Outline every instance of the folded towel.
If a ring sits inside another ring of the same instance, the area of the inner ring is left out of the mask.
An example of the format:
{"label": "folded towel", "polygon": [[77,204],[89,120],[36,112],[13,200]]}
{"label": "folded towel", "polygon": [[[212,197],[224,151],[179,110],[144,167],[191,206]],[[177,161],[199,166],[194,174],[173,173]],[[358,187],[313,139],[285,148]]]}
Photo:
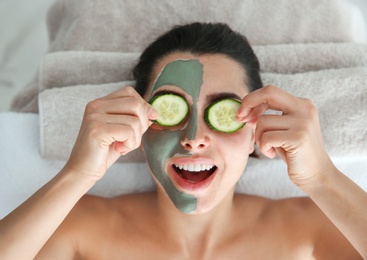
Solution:
{"label": "folded towel", "polygon": [[[312,99],[319,111],[320,120],[326,149],[333,156],[339,156],[367,154],[367,147],[364,142],[367,138],[367,88],[365,84],[367,80],[367,67],[359,68],[346,68],[294,74],[286,74],[262,73],[264,83],[277,85],[295,95]],[[123,87],[134,84],[133,81],[99,85],[84,85],[60,88],[47,89],[40,94],[41,149],[42,157],[53,159],[67,159],[75,141],[81,122],[85,105],[91,100],[109,93]],[[144,160],[140,152],[137,150],[122,158],[122,161],[134,162]]]}
{"label": "folded towel", "polygon": [[[40,66],[39,92],[51,88],[87,84],[99,84],[117,82],[128,80],[133,80],[131,72],[138,60],[140,55],[139,53],[86,52],[84,51],[68,51],[66,52],[56,52],[46,55]],[[317,44],[297,44],[254,46],[254,50],[260,62],[262,72],[291,73],[295,73],[327,69],[332,68],[345,68],[363,66],[367,66],[367,44],[349,43],[319,43]]]}
{"label": "folded towel", "polygon": [[318,43],[316,44],[286,44],[276,45],[254,46],[254,50],[259,59],[261,72],[272,72],[285,74],[289,74],[340,68],[350,68],[367,66],[367,43]]}
{"label": "folded towel", "polygon": [[[119,82],[132,79],[131,71],[138,60],[140,54],[135,53],[102,52],[78,51],[68,51],[50,53],[46,55],[40,65],[38,75],[28,86],[23,92],[19,93],[13,103],[13,110],[25,112],[38,112],[37,98],[38,93],[46,89],[85,84],[101,84]],[[347,68],[361,66],[367,66],[367,44],[349,43],[317,43],[315,44],[294,44],[254,46],[254,50],[258,57],[261,67],[261,72],[291,73],[295,73],[334,68]]]}
{"label": "folded towel", "polygon": [[312,100],[318,109],[319,116],[325,147],[329,154],[335,156],[343,156],[350,155],[367,154],[367,144],[366,146],[367,135],[367,67],[362,67],[358,68],[351,68],[328,70],[313,72],[285,75],[268,73],[262,74],[264,84],[274,84],[297,96],[308,98]]}
{"label": "folded towel", "polygon": [[[40,123],[40,145],[41,153],[44,158],[51,159],[65,160],[68,159],[77,136],[83,116],[85,107],[88,102],[95,99],[106,95],[120,88],[133,85],[131,80],[126,82],[122,82],[98,85],[84,85],[61,88],[55,88],[47,90],[41,93],[39,97]],[[141,151],[138,149],[133,152],[121,157],[119,162],[146,162]]]}
{"label": "folded towel", "polygon": [[132,80],[132,71],[133,67],[138,61],[140,54],[136,53],[124,53],[102,52],[68,51],[66,52],[55,52],[46,55],[40,65],[39,79],[39,83],[38,87],[40,92],[46,89],[53,88],[58,88],[68,86],[90,84],[101,84],[119,82],[127,80]]}
{"label": "folded towel", "polygon": [[245,34],[253,45],[278,44],[287,43],[332,42],[360,42],[364,40],[365,31],[363,17],[356,7],[344,0],[309,0],[305,1],[283,0],[277,0],[275,4],[266,0],[229,0],[225,1],[217,0],[185,0],[162,0],[158,2],[146,0],[137,1],[119,0],[58,0],[50,10],[48,16],[48,27],[50,38],[50,51],[73,50],[83,50],[117,52],[140,52],[159,35],[176,25],[194,22],[226,22],[234,29]]}
{"label": "folded towel", "polygon": [[[243,0],[213,1],[205,0],[201,1],[191,0],[186,1],[174,0],[163,0],[158,2],[146,0],[142,1],[113,0],[57,0],[48,12],[47,24],[49,36],[49,52],[70,51],[93,51],[119,53],[140,52],[159,35],[176,25],[194,22],[221,22],[228,23],[233,29],[246,35],[252,45],[264,45],[292,43],[341,42],[364,42],[366,38],[363,16],[358,8],[344,0],[309,0],[296,3],[292,0],[278,0],[276,4],[271,3],[267,0]],[[12,105],[12,111],[29,112],[37,112],[37,97],[38,81],[36,77],[15,98]]]}

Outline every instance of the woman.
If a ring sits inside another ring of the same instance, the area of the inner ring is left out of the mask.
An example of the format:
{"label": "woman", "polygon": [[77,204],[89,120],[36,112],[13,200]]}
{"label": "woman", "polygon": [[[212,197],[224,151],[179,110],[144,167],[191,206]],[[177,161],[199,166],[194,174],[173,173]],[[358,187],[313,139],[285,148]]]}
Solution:
{"label": "woman", "polygon": [[[87,105],[81,129],[69,160],[59,174],[17,209],[1,221],[1,259],[8,259],[90,259],[311,259],[360,259],[367,256],[366,246],[367,218],[367,194],[336,169],[323,147],[316,109],[309,100],[295,97],[274,86],[261,87],[258,61],[246,39],[222,24],[193,24],[176,27],[159,38],[146,49],[134,71],[137,82],[136,91],[128,87],[91,102]],[[247,163],[248,156],[253,153],[255,142],[263,154],[271,158],[278,154],[287,163],[289,178],[311,197],[276,200],[234,193],[234,187]],[[100,179],[119,156],[127,154],[140,146],[144,150],[149,168],[157,185],[156,192],[127,195],[109,199],[84,195]],[[214,128],[207,111],[221,100],[240,100],[240,106],[235,115],[240,126],[229,133],[221,129]],[[153,101],[173,96],[187,105],[188,112],[177,122],[168,126],[160,123],[160,114],[153,107]],[[282,115],[263,115],[268,108],[282,111]]]}

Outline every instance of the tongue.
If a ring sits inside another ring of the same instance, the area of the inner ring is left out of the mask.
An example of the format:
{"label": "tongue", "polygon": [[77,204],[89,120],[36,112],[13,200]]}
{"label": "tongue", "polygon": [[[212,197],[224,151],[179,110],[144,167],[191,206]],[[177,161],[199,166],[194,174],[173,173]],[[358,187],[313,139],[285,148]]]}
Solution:
{"label": "tongue", "polygon": [[201,181],[207,178],[211,175],[210,171],[206,171],[194,172],[182,170],[181,169],[182,177],[185,179],[193,183],[196,183]]}

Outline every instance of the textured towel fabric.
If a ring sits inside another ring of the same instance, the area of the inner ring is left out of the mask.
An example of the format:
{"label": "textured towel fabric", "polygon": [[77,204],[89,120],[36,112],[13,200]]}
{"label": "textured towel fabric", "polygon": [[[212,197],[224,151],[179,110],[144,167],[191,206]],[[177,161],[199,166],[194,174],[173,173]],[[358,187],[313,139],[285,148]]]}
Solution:
{"label": "textured towel fabric", "polygon": [[[77,136],[80,127],[84,112],[84,108],[89,101],[108,94],[122,87],[133,85],[132,81],[98,85],[84,85],[61,88],[55,88],[47,90],[41,93],[39,98],[40,110],[40,135],[41,153],[44,158],[64,160],[68,159]],[[121,157],[119,162],[144,162],[145,160],[140,150],[138,149],[133,152]]]}
{"label": "textured towel fabric", "polygon": [[[62,169],[65,161],[46,160],[37,152],[39,148],[39,115],[28,113],[0,113],[0,219],[13,210]],[[236,187],[237,192],[264,196],[276,199],[305,195],[300,189],[291,183],[287,175],[285,163],[279,159],[269,160],[261,160],[250,158],[247,166]],[[123,194],[154,190],[155,185],[148,172],[147,164],[141,163],[118,163],[109,168],[107,174],[87,193],[107,197],[111,197]],[[367,155],[357,157],[338,157],[332,158],[335,164],[341,171],[367,191]]]}
{"label": "textured towel fabric", "polygon": [[[57,0],[48,13],[47,25],[49,34],[49,52],[70,51],[93,51],[119,53],[140,52],[159,35],[176,25],[194,22],[221,22],[228,23],[233,29],[242,33],[247,37],[252,45],[264,45],[298,43],[362,42],[366,40],[363,17],[360,11],[346,0],[309,0],[305,1],[279,0],[275,4],[266,0],[230,0],[226,1],[214,0],[197,1],[163,0],[158,2],[146,0],[139,1],[117,0]],[[15,98],[12,105],[12,110],[22,112],[37,112],[38,77],[36,76]]]}
{"label": "textured towel fabric", "polygon": [[[44,157],[65,159],[69,154],[79,128],[84,107],[89,100],[102,96],[124,85],[126,80],[131,80],[131,70],[138,57],[138,53],[156,37],[176,24],[183,24],[195,21],[208,22],[226,22],[234,29],[246,35],[252,44],[259,58],[265,83],[279,85],[294,94],[311,98],[319,108],[326,146],[331,154],[351,154],[365,151],[359,140],[364,140],[365,133],[358,123],[355,130],[347,131],[347,125],[356,119],[363,123],[362,115],[355,111],[362,111],[365,104],[365,69],[354,69],[360,66],[366,66],[367,56],[366,44],[357,44],[365,30],[357,25],[358,11],[344,0],[313,0],[298,2],[287,0],[279,0],[275,6],[266,0],[254,1],[250,0],[210,1],[203,1],[199,4],[192,0],[186,1],[161,1],[158,5],[150,1],[133,2],[122,0],[118,1],[86,0],[75,1],[67,0],[58,0],[48,13],[48,25],[50,40],[49,54],[45,56],[38,73],[28,86],[16,99],[13,106],[16,110],[37,112],[37,95],[41,92],[39,106],[41,110],[41,150]],[[125,160],[140,161],[142,156],[135,155]],[[340,104],[347,99],[352,105],[348,106]],[[335,117],[333,106],[341,109]],[[349,146],[341,151],[340,145],[345,145]],[[340,93],[349,97],[340,99]],[[338,69],[334,72],[327,69]],[[310,92],[302,92],[305,88]]]}
{"label": "textured towel fabric", "polygon": [[136,1],[122,0],[58,0],[50,10],[48,17],[48,26],[50,37],[50,51],[71,50],[83,50],[117,52],[140,52],[159,35],[176,25],[194,22],[224,22],[229,24],[231,28],[246,35],[253,45],[292,43],[327,42],[359,42],[364,39],[364,29],[361,25],[362,16],[348,1],[338,0],[309,0],[305,1],[283,0],[277,0],[276,4],[268,0],[229,0],[225,1],[217,0],[188,0],[184,1],[176,0],[162,0],[158,2],[147,0]]}
{"label": "textured towel fabric", "polygon": [[358,68],[337,69],[287,75],[275,74],[267,73],[262,75],[264,83],[274,84],[297,96],[311,99],[318,109],[320,123],[326,149],[330,155],[337,156],[348,156],[363,154],[367,154],[367,67],[360,67]]}
{"label": "textured towel fabric", "polygon": [[[56,52],[46,55],[40,66],[39,81],[39,92],[50,88],[88,84],[100,84],[118,82],[128,80],[132,80],[132,70],[139,58],[139,53],[86,52],[84,51],[69,51],[67,52]],[[297,44],[277,45],[255,46],[253,47],[261,65],[261,72],[272,72],[286,74],[296,73],[320,70],[332,68],[349,68],[361,66],[367,66],[367,44],[349,43],[326,43],[324,44]]]}
{"label": "textured towel fabric", "polygon": [[[46,89],[85,84],[102,84],[132,80],[131,71],[139,57],[140,53],[126,53],[90,51],[68,51],[64,52],[54,52],[46,55],[40,65],[38,74],[29,84],[27,88],[18,95],[13,105],[18,110],[32,112],[38,112],[38,93]],[[276,45],[254,46],[254,50],[258,57],[261,67],[261,72],[291,73],[295,73],[327,69],[332,68],[348,68],[362,66],[367,66],[367,44],[349,43],[317,43],[315,44],[288,44]]]}
{"label": "textured towel fabric", "polygon": [[[297,96],[309,98],[313,101],[318,109],[326,149],[332,156],[350,156],[362,154],[367,154],[366,142],[367,138],[367,89],[366,85],[367,79],[367,66],[358,68],[348,68],[293,74],[286,74],[262,73],[264,83],[274,84]],[[70,153],[78,132],[83,115],[84,107],[89,101],[102,96],[123,87],[135,84],[131,81],[100,85],[84,85],[44,90],[40,95],[41,151],[44,158],[57,159],[67,159]],[[141,153],[137,150],[126,157],[122,157],[122,161],[143,161]]]}

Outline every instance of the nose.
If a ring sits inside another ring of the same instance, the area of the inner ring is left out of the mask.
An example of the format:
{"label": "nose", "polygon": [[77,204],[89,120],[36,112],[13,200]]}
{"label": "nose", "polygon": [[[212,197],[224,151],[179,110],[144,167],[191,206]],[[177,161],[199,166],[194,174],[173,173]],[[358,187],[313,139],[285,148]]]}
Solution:
{"label": "nose", "polygon": [[181,141],[181,143],[185,150],[189,151],[198,150],[202,150],[207,147],[208,147],[210,142],[208,137],[206,136],[199,136],[201,137],[196,136],[194,139],[190,140],[186,138],[185,139]]}
{"label": "nose", "polygon": [[208,130],[204,121],[204,119],[201,119],[201,120],[197,118],[197,113],[193,113],[185,129],[183,137],[181,141],[181,144],[185,150],[190,151],[197,150],[201,150],[209,146],[210,144],[210,138],[208,134]]}

